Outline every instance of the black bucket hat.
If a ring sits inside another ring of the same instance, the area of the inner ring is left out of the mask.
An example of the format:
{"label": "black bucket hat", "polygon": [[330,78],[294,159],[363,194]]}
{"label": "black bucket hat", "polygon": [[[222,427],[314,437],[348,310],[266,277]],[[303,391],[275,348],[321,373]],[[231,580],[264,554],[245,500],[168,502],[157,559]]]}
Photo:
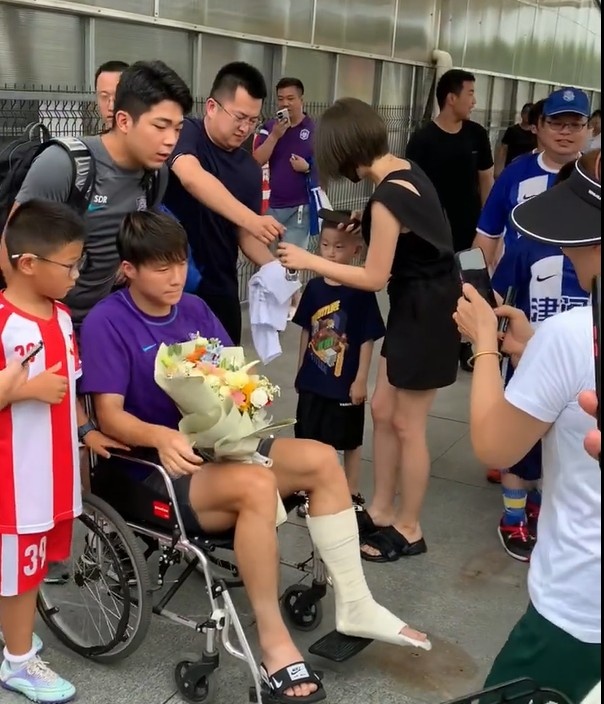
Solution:
{"label": "black bucket hat", "polygon": [[519,233],[540,242],[569,248],[600,244],[602,237],[601,208],[601,185],[588,175],[578,160],[572,174],[567,180],[537,196],[515,207],[511,214],[512,223]]}

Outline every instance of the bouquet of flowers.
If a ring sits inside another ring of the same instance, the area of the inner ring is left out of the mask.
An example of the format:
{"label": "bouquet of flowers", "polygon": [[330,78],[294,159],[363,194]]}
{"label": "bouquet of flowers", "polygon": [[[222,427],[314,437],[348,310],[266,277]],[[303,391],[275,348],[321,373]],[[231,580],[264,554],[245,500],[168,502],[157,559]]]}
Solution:
{"label": "bouquet of flowers", "polygon": [[155,381],[175,402],[183,416],[179,428],[182,433],[188,436],[194,446],[212,451],[217,460],[230,460],[265,463],[256,453],[259,440],[278,429],[292,425],[296,422],[292,419],[274,423],[267,410],[280,393],[279,387],[274,385],[264,376],[251,373],[257,362],[246,363],[242,347],[223,347],[219,340],[198,337],[182,343],[160,347],[155,361]]}

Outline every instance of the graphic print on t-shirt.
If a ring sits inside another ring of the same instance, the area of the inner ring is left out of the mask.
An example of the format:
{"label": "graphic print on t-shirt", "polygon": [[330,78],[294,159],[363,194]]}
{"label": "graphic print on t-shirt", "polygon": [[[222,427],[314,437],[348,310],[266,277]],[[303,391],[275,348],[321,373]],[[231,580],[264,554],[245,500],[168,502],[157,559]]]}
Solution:
{"label": "graphic print on t-shirt", "polygon": [[309,345],[312,361],[326,374],[332,374],[337,378],[341,377],[346,351],[349,345],[346,333],[347,315],[341,308],[340,299],[330,304],[321,308],[312,316],[311,323],[312,327]]}

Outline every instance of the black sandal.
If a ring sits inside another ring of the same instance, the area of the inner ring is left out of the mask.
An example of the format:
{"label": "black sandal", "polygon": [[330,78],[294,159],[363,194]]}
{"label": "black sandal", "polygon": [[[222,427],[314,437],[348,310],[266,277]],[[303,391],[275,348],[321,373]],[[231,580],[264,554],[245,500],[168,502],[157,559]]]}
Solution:
{"label": "black sandal", "polygon": [[[326,700],[326,694],[319,674],[314,671],[311,666],[304,662],[299,662],[288,666],[271,675],[263,664],[260,667],[261,677],[269,695],[271,704],[313,704]],[[284,694],[287,690],[303,684],[314,684],[319,688],[314,692],[304,697],[291,696]]]}
{"label": "black sandal", "polygon": [[376,525],[367,510],[363,508],[355,511],[359,533],[359,536],[362,542],[366,536],[367,537],[380,530],[380,527]]}
{"label": "black sandal", "polygon": [[427,545],[423,538],[414,542],[410,542],[398,531],[392,526],[381,528],[363,540],[363,546],[369,547],[379,551],[380,555],[376,556],[369,555],[365,551],[361,550],[361,555],[363,559],[369,562],[378,563],[396,562],[402,557],[416,556],[427,552]]}

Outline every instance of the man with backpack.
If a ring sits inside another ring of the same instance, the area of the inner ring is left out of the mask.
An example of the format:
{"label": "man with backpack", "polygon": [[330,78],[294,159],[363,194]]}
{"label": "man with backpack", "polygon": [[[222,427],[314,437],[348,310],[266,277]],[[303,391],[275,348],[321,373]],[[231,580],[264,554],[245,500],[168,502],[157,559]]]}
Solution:
{"label": "man with backpack", "polygon": [[[24,139],[11,149],[7,159],[0,161],[8,165],[4,174],[0,172],[0,234],[9,215],[32,198],[67,203],[83,216],[86,224],[85,261],[76,284],[64,301],[71,312],[76,335],[86,315],[94,305],[110,294],[115,284],[120,262],[116,246],[117,235],[123,218],[131,212],[159,206],[167,184],[166,162],[177,142],[185,115],[191,111],[193,101],[188,87],[178,74],[161,61],[136,62],[123,71],[116,91],[112,128],[99,136],[51,140],[45,128],[25,135]],[[65,583],[65,569],[61,563],[52,563],[46,583]],[[11,276],[12,264],[8,259],[5,244],[0,242],[0,269],[6,280]],[[88,424],[77,429],[80,442],[95,426]]]}
{"label": "man with backpack", "polygon": [[[33,143],[20,152],[20,160],[13,159],[9,173],[0,186],[0,207],[5,217],[21,204],[35,198],[68,203],[85,217],[87,232],[85,248],[86,262],[75,287],[66,299],[77,328],[92,307],[110,293],[114,285],[119,266],[116,238],[123,217],[129,213],[157,205],[161,202],[167,181],[167,169],[164,165],[176,145],[184,117],[192,108],[192,98],[186,83],[162,61],[136,62],[123,71],[116,93],[113,125],[111,130],[99,136],[53,140],[40,146]],[[10,264],[6,261],[4,246],[0,255],[0,265],[5,276],[10,276]]]}

